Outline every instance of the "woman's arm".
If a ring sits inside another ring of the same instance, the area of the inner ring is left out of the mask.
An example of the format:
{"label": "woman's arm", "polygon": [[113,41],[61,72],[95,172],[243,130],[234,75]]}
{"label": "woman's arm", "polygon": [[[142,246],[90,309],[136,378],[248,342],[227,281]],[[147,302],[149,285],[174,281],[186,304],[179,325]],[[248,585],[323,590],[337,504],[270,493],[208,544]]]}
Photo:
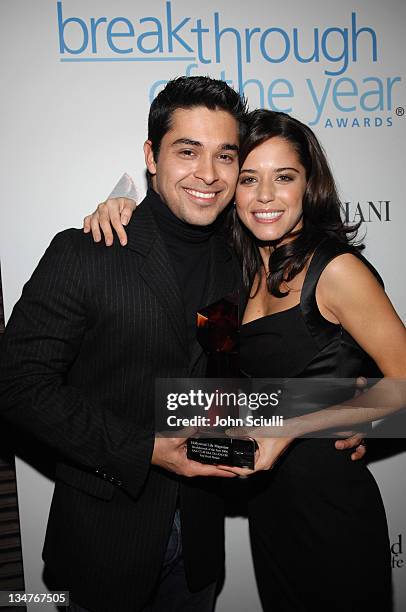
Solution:
{"label": "woman's arm", "polygon": [[131,177],[127,173],[123,174],[106,201],[98,205],[95,211],[84,218],[83,225],[83,231],[86,233],[92,232],[93,238],[95,242],[101,242],[101,231],[103,232],[106,246],[111,246],[114,239],[112,229],[115,230],[122,246],[127,245],[127,236],[124,227],[130,220],[139,200],[136,187]]}
{"label": "woman's arm", "polygon": [[406,329],[393,307],[387,295],[372,273],[354,254],[342,254],[330,262],[321,275],[316,292],[316,299],[321,314],[333,323],[339,323],[377,364],[385,377],[368,391],[348,401],[317,411],[286,420],[283,429],[283,435],[296,437],[327,429],[350,429],[357,425],[382,419],[406,406]]}
{"label": "woman's arm", "polygon": [[316,291],[316,299],[321,314],[333,323],[339,323],[377,364],[385,377],[367,392],[340,405],[334,406],[287,421],[288,432],[303,435],[329,428],[349,427],[383,418],[406,406],[406,329],[393,307],[387,295],[370,270],[353,254],[343,254],[332,260],[322,273]]}
{"label": "woman's arm", "polygon": [[332,260],[326,267],[319,280],[316,292],[316,299],[321,314],[333,322],[338,322],[377,364],[384,376],[401,378],[406,376],[406,330],[404,325],[397,314],[384,290],[370,270],[354,255],[348,253],[339,256]]}
{"label": "woman's arm", "polygon": [[127,235],[124,226],[127,225],[136,207],[136,202],[127,198],[118,197],[109,199],[99,204],[94,212],[85,217],[83,223],[83,229],[84,233],[92,232],[93,238],[95,242],[100,242],[102,238],[101,233],[103,233],[106,246],[111,246],[114,239],[112,229],[115,230],[122,246],[127,245]]}

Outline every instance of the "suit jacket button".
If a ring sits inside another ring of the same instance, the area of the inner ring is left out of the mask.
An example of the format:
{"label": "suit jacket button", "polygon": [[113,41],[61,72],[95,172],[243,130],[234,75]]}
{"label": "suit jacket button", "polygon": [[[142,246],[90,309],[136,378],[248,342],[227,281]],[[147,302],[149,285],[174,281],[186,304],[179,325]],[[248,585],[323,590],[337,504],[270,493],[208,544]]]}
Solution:
{"label": "suit jacket button", "polygon": [[104,467],[98,467],[95,469],[95,473],[104,479],[108,478],[107,477],[107,474]]}

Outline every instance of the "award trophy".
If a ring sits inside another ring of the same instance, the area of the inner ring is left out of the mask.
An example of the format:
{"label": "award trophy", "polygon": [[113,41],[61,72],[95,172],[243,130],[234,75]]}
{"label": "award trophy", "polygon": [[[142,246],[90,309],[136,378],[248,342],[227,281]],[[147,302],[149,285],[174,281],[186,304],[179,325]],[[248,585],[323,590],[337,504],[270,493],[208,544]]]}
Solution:
{"label": "award trophy", "polygon": [[[238,332],[239,327],[238,306],[238,295],[232,294],[198,311],[196,315],[197,338],[208,357],[206,377],[220,379],[219,384],[224,392],[233,391],[235,387],[230,379],[240,378],[239,361]],[[197,434],[187,440],[187,458],[209,464],[220,464],[238,467],[254,468],[256,442],[249,438],[232,438],[225,436],[222,428],[212,429],[199,428]],[[226,414],[224,407],[218,404],[211,408],[211,414],[219,417],[236,416],[234,413],[237,407],[227,407]]]}

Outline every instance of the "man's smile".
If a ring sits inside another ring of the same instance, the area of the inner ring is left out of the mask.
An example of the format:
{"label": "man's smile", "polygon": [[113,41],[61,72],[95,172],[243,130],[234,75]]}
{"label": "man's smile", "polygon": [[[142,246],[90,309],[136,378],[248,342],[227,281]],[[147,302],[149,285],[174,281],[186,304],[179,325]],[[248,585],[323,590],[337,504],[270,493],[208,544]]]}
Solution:
{"label": "man's smile", "polygon": [[183,187],[184,191],[190,195],[194,198],[200,199],[207,200],[207,201],[214,200],[219,192],[220,191],[202,191],[189,188],[185,187]]}

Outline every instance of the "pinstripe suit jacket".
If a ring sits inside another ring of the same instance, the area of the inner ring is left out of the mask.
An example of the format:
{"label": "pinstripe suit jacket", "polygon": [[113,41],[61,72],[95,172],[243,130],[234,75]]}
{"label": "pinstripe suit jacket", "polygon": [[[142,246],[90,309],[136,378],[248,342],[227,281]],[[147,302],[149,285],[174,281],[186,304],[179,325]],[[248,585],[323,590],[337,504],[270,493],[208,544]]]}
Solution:
{"label": "pinstripe suit jacket", "polygon": [[[223,567],[224,543],[224,512],[217,479],[184,479],[150,465],[153,443],[153,394],[155,377],[204,376],[205,358],[198,344],[189,354],[182,299],[168,255],[148,205],[147,199],[138,207],[128,227],[128,245],[123,249],[116,240],[111,249],[96,244],[79,230],[66,230],[55,237],[23,291],[8,324],[1,347],[0,399],[2,417],[54,449],[64,459],[56,465],[56,480],[43,554],[52,587],[70,590],[71,597],[86,608],[109,612],[142,609],[151,594],[160,571],[176,505],[179,500],[181,510],[185,564],[190,588],[197,590],[217,578]],[[239,269],[223,237],[212,237],[210,279],[207,297],[208,304],[235,290],[241,282]]]}

